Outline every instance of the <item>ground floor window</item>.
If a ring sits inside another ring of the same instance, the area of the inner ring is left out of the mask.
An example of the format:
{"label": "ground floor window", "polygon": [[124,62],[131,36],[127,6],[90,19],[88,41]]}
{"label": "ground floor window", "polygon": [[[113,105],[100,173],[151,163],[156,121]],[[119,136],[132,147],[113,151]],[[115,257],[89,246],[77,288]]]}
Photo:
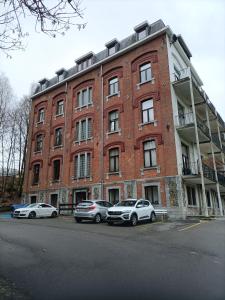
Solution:
{"label": "ground floor window", "polygon": [[188,205],[192,206],[196,206],[197,204],[196,199],[196,195],[195,188],[188,186],[187,187],[187,191]]}
{"label": "ground floor window", "polygon": [[151,186],[145,186],[144,191],[145,189],[145,199],[149,200],[153,205],[159,205],[159,199],[158,186],[153,186],[153,185]]}
{"label": "ground floor window", "polygon": [[113,189],[110,189],[108,190],[108,194],[109,202],[113,204],[113,205],[119,202],[119,189],[117,188]]}

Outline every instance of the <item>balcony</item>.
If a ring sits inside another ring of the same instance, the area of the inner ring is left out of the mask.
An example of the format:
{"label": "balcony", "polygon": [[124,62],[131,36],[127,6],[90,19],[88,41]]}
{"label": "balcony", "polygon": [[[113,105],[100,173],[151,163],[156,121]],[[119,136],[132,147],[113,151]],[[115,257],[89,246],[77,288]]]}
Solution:
{"label": "balcony", "polygon": [[217,175],[219,184],[223,185],[225,188],[225,176],[222,174],[218,172],[217,171]]}
{"label": "balcony", "polygon": [[221,125],[225,127],[225,123],[220,116],[216,111],[215,107],[210,100],[208,96],[204,90],[198,83],[191,71],[190,67],[179,70],[178,70],[172,74],[172,83],[177,94],[186,104],[190,105],[191,101],[191,96],[190,83],[189,85],[190,79],[192,80],[193,90],[194,103],[197,104],[196,109],[200,111],[200,112],[204,112],[205,110],[203,106],[198,104],[207,104],[209,109],[209,114],[210,118],[217,116],[219,121]]}
{"label": "balcony", "polygon": [[212,181],[216,182],[216,174],[214,170],[210,167],[203,163],[202,165],[203,171],[203,173],[204,177]]}
{"label": "balcony", "polygon": [[[175,117],[175,121],[176,127],[181,136],[185,138],[187,140],[191,142],[196,141],[196,138],[194,124],[194,117],[193,112],[188,112],[190,113],[182,113]],[[198,129],[199,141],[201,143],[208,143],[210,140],[210,136],[209,129],[198,117],[197,119],[197,125]]]}
{"label": "balcony", "polygon": [[216,133],[212,134],[212,142],[216,145],[219,150],[221,150],[221,146],[220,141],[218,135],[219,134],[214,134]]}
{"label": "balcony", "polygon": [[[184,167],[182,164],[182,174],[186,180],[193,182],[191,183],[199,184],[201,183],[200,174],[200,170],[198,162],[193,162]],[[205,183],[208,184],[212,183],[213,182],[211,181],[216,182],[216,174],[214,170],[210,167],[203,163],[202,166],[203,171],[203,175],[205,179]]]}
{"label": "balcony", "polygon": [[178,71],[173,73],[172,80],[173,82],[177,82],[185,79],[190,78],[190,68],[184,68]]}

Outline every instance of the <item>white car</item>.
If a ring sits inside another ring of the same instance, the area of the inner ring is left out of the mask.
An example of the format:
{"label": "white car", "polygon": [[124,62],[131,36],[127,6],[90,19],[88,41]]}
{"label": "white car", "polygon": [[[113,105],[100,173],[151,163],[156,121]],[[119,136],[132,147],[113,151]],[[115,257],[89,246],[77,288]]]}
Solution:
{"label": "white car", "polygon": [[148,220],[151,222],[155,220],[156,218],[155,212],[153,207],[149,201],[148,200],[140,199],[139,200],[135,199],[128,199],[118,203],[113,207],[108,209],[107,217],[106,220],[109,225],[111,225],[115,222],[130,222],[132,226],[136,225],[138,221],[144,220]]}
{"label": "white car", "polygon": [[57,208],[45,203],[34,203],[25,207],[17,209],[14,212],[13,217],[20,218],[18,217],[27,218],[46,217],[57,217],[58,215],[58,213]]}

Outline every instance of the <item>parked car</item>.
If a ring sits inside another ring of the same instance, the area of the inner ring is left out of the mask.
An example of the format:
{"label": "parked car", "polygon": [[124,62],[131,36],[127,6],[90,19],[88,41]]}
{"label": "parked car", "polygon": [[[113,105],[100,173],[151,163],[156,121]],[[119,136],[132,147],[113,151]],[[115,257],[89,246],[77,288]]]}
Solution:
{"label": "parked car", "polygon": [[14,215],[14,211],[17,209],[26,207],[30,204],[12,204],[10,208],[11,212],[11,216],[13,217]]}
{"label": "parked car", "polygon": [[95,222],[95,223],[99,223],[106,218],[107,212],[110,207],[113,205],[109,202],[104,200],[86,200],[81,202],[77,205],[75,209],[74,216],[75,220],[79,223],[83,220],[91,220]]}
{"label": "parked car", "polygon": [[151,222],[155,220],[156,218],[155,212],[153,207],[149,201],[148,200],[140,199],[139,200],[135,199],[128,199],[118,203],[113,207],[108,209],[107,215],[106,219],[108,224],[111,225],[115,222],[129,222],[132,226],[136,226],[137,222],[144,220],[148,220]]}
{"label": "parked car", "polygon": [[58,215],[58,213],[57,208],[45,203],[34,203],[24,207],[16,209],[15,210],[13,216],[17,218],[21,218],[19,217],[26,218],[47,217],[57,217]]}

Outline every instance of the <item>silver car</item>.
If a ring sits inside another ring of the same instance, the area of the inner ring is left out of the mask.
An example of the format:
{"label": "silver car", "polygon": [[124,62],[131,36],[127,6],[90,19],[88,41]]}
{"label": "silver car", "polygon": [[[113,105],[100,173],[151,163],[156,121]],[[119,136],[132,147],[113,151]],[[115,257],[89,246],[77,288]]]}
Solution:
{"label": "silver car", "polygon": [[110,202],[103,200],[86,200],[81,202],[76,206],[74,214],[74,217],[77,223],[81,222],[83,220],[91,220],[95,222],[95,223],[99,223],[106,218],[107,213],[108,209],[109,208],[113,206]]}

